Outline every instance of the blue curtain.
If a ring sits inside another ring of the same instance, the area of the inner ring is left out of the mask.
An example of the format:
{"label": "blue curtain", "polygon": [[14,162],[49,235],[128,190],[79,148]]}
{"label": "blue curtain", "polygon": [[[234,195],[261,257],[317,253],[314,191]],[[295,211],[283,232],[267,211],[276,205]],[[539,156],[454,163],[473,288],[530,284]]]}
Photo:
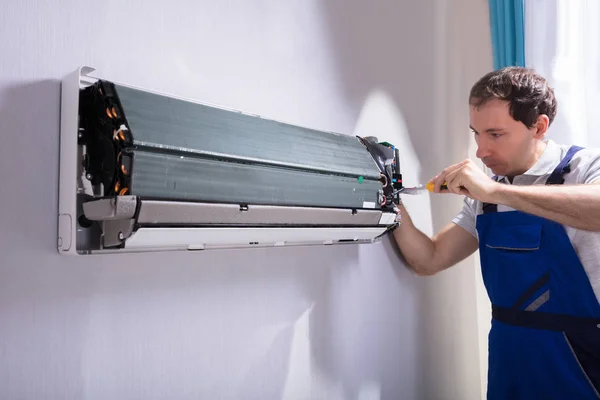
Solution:
{"label": "blue curtain", "polygon": [[494,69],[499,69],[506,66],[525,66],[524,31],[524,7],[523,0],[489,0],[489,9],[494,66]]}

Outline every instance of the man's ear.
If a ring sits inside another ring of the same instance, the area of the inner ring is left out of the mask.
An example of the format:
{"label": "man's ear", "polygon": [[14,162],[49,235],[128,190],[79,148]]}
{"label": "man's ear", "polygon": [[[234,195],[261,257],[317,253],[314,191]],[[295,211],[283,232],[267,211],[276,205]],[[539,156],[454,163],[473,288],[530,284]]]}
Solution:
{"label": "man's ear", "polygon": [[535,130],[535,137],[536,139],[540,139],[544,138],[544,137],[547,132],[549,125],[549,119],[547,115],[543,114],[541,114],[538,118],[534,126]]}

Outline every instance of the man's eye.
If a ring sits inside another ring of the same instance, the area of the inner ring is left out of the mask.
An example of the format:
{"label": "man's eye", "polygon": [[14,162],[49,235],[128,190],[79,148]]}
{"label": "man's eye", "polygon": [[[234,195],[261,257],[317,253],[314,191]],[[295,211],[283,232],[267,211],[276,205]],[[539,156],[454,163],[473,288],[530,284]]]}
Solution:
{"label": "man's eye", "polygon": [[490,135],[494,138],[498,138],[503,135],[500,134],[492,134]]}

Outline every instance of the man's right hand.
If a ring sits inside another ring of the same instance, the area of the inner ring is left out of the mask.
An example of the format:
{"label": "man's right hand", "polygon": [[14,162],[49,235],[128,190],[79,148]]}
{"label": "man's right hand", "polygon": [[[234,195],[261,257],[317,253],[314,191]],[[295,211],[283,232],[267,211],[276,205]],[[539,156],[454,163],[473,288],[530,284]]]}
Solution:
{"label": "man's right hand", "polygon": [[[484,202],[494,202],[493,197],[501,185],[493,180],[479,167],[472,161],[472,160],[468,159],[458,163],[447,167],[428,182],[433,185],[433,192],[438,193],[452,193],[466,196],[472,199]],[[443,190],[440,188],[445,182],[447,189]]]}

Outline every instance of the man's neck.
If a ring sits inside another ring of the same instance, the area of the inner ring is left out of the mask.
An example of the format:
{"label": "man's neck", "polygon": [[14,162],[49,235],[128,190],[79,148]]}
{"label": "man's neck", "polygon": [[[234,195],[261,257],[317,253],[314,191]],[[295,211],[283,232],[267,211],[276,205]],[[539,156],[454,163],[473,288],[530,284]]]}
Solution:
{"label": "man's neck", "polygon": [[511,184],[512,184],[514,177],[523,174],[532,168],[538,161],[544,152],[547,146],[547,141],[540,140],[536,145],[535,151],[533,155],[533,160],[529,162],[527,167],[520,172],[516,174],[508,175],[506,177]]}

